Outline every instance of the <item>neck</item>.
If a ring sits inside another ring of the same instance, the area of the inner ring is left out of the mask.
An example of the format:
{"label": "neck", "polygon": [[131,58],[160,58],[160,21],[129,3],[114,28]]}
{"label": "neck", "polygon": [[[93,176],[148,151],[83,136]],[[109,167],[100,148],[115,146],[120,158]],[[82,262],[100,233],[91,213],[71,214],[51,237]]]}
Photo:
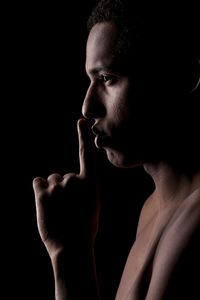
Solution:
{"label": "neck", "polygon": [[154,182],[155,186],[154,196],[158,200],[159,210],[163,210],[166,208],[173,207],[178,204],[190,195],[197,189],[200,188],[200,170],[196,171],[189,170],[183,171],[178,168],[173,166],[168,163],[162,162],[154,164],[144,164],[144,168],[146,171],[152,178]]}

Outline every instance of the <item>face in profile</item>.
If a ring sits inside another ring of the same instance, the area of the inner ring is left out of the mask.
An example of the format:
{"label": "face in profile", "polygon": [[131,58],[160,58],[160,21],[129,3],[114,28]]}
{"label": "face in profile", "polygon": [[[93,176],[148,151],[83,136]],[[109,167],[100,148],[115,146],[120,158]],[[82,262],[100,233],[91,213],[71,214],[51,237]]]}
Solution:
{"label": "face in profile", "polygon": [[137,100],[134,94],[134,83],[129,76],[125,66],[125,61],[119,60],[116,51],[118,44],[118,31],[115,25],[111,23],[98,23],[92,29],[88,38],[86,52],[86,72],[90,79],[90,83],[83,105],[83,115],[87,118],[93,120],[94,124],[92,128],[95,135],[95,143],[98,148],[103,148],[106,152],[108,158],[114,165],[122,167],[130,167],[142,163],[145,158],[146,144],[147,139],[145,135],[150,136],[145,132],[144,119],[142,119],[141,108],[138,112],[137,105]]}

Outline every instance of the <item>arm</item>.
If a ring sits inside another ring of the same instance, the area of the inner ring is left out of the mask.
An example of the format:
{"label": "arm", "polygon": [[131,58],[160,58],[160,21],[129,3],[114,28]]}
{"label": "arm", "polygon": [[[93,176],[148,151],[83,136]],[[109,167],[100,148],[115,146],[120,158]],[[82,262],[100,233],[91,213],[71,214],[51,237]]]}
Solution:
{"label": "arm", "polygon": [[95,239],[98,228],[99,206],[96,195],[96,177],[93,145],[91,141],[89,129],[85,121],[81,119],[78,123],[79,149],[80,169],[80,174],[71,173],[67,174],[62,177],[58,174],[53,174],[49,176],[47,180],[39,177],[34,179],[33,185],[35,196],[36,204],[37,222],[40,235],[50,257],[53,269],[55,281],[55,294],[56,300],[91,299],[95,300],[99,299],[99,295],[96,274],[94,254],[94,247]]}
{"label": "arm", "polygon": [[81,299],[93,299],[95,300],[100,299],[99,295],[98,286],[95,267],[94,253],[92,247],[90,250],[83,254],[83,252],[75,254],[73,254],[74,259],[70,262],[68,259],[68,254],[63,251],[57,254],[52,260],[52,264],[54,273],[55,283],[55,290],[56,300]]}

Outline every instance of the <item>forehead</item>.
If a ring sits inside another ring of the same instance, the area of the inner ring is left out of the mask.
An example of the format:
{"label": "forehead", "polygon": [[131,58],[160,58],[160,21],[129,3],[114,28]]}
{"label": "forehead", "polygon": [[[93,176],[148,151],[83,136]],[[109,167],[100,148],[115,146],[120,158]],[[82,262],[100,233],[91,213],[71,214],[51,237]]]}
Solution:
{"label": "forehead", "polygon": [[98,65],[103,64],[108,64],[112,62],[113,59],[114,61],[119,36],[117,28],[114,23],[107,22],[103,22],[105,23],[98,23],[92,28],[88,37],[86,49],[86,69],[89,69],[94,67],[98,67]]}

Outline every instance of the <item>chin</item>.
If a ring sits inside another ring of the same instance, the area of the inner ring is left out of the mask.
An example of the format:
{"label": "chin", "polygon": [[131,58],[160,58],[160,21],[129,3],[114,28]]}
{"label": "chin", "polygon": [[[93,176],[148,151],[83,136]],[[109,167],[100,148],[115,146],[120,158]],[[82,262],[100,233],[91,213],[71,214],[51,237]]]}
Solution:
{"label": "chin", "polygon": [[133,168],[138,166],[142,164],[142,162],[138,160],[133,160],[133,157],[130,157],[130,155],[127,155],[123,154],[111,149],[106,149],[106,151],[107,157],[111,164],[115,166],[115,167],[124,168]]}

